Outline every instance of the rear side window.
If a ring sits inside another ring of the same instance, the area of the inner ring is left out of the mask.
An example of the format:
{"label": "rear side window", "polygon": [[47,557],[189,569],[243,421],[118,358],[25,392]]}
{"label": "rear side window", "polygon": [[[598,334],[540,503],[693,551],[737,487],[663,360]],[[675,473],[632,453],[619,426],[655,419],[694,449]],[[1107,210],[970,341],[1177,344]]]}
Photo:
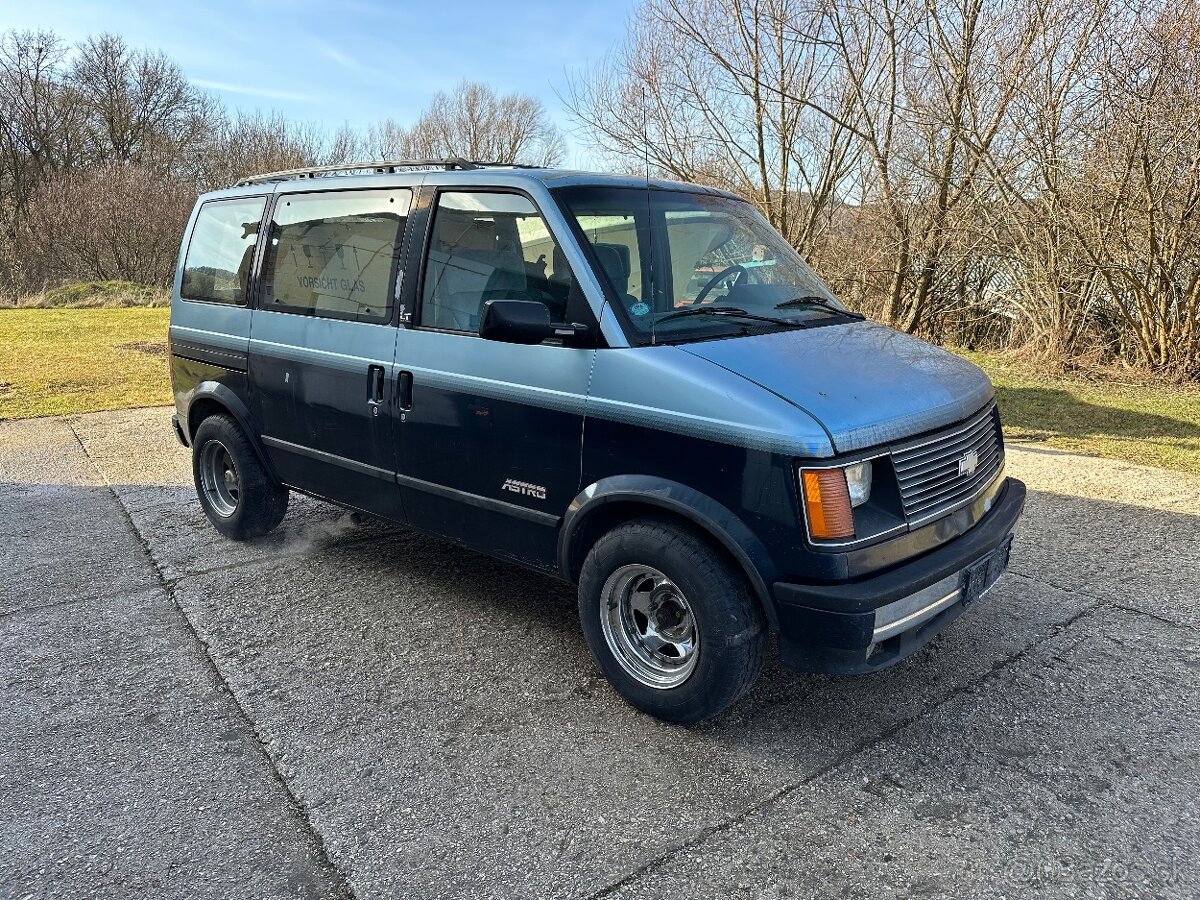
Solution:
{"label": "rear side window", "polygon": [[241,305],[246,305],[247,286],[266,198],[252,198],[208,201],[202,205],[194,226],[185,259],[181,295],[185,299]]}
{"label": "rear side window", "polygon": [[405,224],[411,200],[411,192],[403,188],[280,195],[277,201],[263,268],[263,290],[260,308],[296,314],[371,322],[389,321],[397,289],[397,274]]}

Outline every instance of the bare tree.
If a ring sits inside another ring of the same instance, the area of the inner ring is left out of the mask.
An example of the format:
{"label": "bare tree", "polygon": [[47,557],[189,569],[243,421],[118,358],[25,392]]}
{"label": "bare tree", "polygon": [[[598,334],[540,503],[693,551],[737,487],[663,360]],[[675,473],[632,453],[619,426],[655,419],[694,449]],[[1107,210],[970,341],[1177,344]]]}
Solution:
{"label": "bare tree", "polygon": [[535,98],[515,93],[501,95],[485,84],[463,81],[450,93],[438,92],[428,107],[411,127],[402,127],[390,119],[367,131],[366,144],[377,158],[420,158],[437,159],[457,156],[473,160],[549,165],[561,163],[565,148],[562,135],[550,120],[543,105]]}
{"label": "bare tree", "polygon": [[32,196],[15,232],[15,249],[23,287],[30,291],[72,280],[125,280],[145,284],[166,284],[170,278],[183,229],[195,198],[192,187],[183,182],[157,177],[157,172],[131,163],[111,162],[88,169],[62,172],[48,179]]}
{"label": "bare tree", "polygon": [[1139,359],[1154,369],[1200,378],[1200,124],[1196,99],[1200,93],[1200,1],[1180,0],[1142,10],[1128,39],[1109,47],[1104,74],[1105,121],[1085,159],[1074,208],[1076,225],[1086,252],[1103,278]]}
{"label": "bare tree", "polygon": [[1079,173],[1089,143],[1101,125],[1102,109],[1095,90],[1102,79],[1104,48],[1130,31],[1105,0],[1086,1],[1041,9],[1037,43],[1029,61],[1029,77],[1021,84],[1010,110],[1008,134],[993,145],[985,191],[989,201],[979,205],[982,243],[1003,271],[1003,289],[996,301],[1014,310],[1019,323],[1014,337],[1057,360],[1064,360],[1078,351],[1081,342],[1104,321],[1108,297],[1102,277],[1084,252],[1070,212],[1079,188]]}
{"label": "bare tree", "polygon": [[41,180],[81,159],[83,151],[84,98],[64,83],[63,67],[69,48],[52,32],[10,31],[0,37],[0,184],[3,188],[6,211],[10,217],[19,213]]}
{"label": "bare tree", "polygon": [[1009,121],[1008,111],[1027,74],[1027,62],[1038,32],[1036,21],[1037,0],[927,0],[920,5],[903,0],[840,0],[828,4],[830,43],[854,95],[854,111],[847,123],[861,139],[867,164],[859,173],[857,205],[879,206],[887,231],[877,236],[890,255],[881,313],[884,320],[914,332],[922,327],[935,297],[955,294],[963,271],[944,265],[956,246],[965,243],[961,230],[976,218],[971,206],[980,199],[980,176],[987,171],[987,160]]}
{"label": "bare tree", "polygon": [[[1003,127],[1034,36],[1030,0],[646,0],[619,54],[572,83],[569,108],[593,132],[595,145],[628,165],[643,153],[657,170],[690,180],[715,181],[749,194],[781,232],[818,261],[823,260],[887,321],[917,331],[942,283],[943,259],[960,240],[955,223],[967,218],[984,160]],[[841,216],[872,227],[851,256],[825,253],[821,234]]]}
{"label": "bare tree", "polygon": [[[1178,376],[1200,379],[1200,11],[1200,0],[1085,0],[1050,5],[1039,0],[642,0],[624,42],[601,65],[572,77],[566,102],[595,153],[616,167],[728,187],[749,197],[852,303],[891,323],[940,339],[1024,343],[1063,361],[1096,351]],[[175,64],[158,52],[132,50],[119,38],[105,34],[70,47],[49,31],[0,34],[0,278],[35,288],[74,278],[123,278],[161,284],[169,279],[184,218],[196,193],[265,171],[372,158],[453,156],[551,165],[563,158],[563,138],[537,100],[465,82],[435,97],[415,123],[382,122],[363,131],[292,122],[278,113],[230,114],[213,97],[191,87]]]}
{"label": "bare tree", "polygon": [[203,126],[208,124],[209,104],[206,97],[189,83],[179,66],[159,52],[131,50],[119,36],[104,34],[86,40],[77,47],[67,78],[72,88],[83,98],[87,115],[88,150],[96,161],[144,161],[151,156],[169,159],[176,157],[184,147],[200,138]]}
{"label": "bare tree", "polygon": [[[820,50],[793,39],[799,27],[815,27],[819,12],[800,0],[647,0],[618,51],[593,70],[572,77],[566,102],[571,113],[586,127],[591,149],[613,164],[637,172],[645,165],[669,177],[723,186],[750,196],[776,228],[801,248],[812,249],[819,231],[827,225],[838,187],[855,162],[855,149],[842,119],[815,114],[814,108],[826,104],[842,111],[847,97],[836,72],[825,64]],[[811,106],[793,101],[799,94],[811,99]]]}
{"label": "bare tree", "polygon": [[275,171],[349,161],[345,154],[353,155],[358,143],[358,138],[344,129],[332,135],[315,123],[296,123],[277,113],[236,114],[223,119],[206,141],[198,176],[203,190],[231,185],[248,176]]}

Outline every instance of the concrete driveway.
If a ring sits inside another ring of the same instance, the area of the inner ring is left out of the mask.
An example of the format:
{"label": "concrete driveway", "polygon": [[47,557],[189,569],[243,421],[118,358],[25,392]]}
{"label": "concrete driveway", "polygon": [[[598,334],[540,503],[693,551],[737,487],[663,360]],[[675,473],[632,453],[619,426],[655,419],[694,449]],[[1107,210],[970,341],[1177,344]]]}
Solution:
{"label": "concrete driveway", "polygon": [[1200,480],[1162,470],[1014,446],[1009,468],[1032,488],[1009,577],[925,651],[890,672],[862,678],[795,676],[770,665],[754,692],[722,720],[692,731],[663,725],[620,703],[587,657],[569,587],[425,537],[376,524],[354,526],[337,509],[297,497],[280,533],[250,547],[224,541],[207,525],[191,492],[189,455],[173,441],[165,409],[0,424],[0,896],[293,897],[1194,897],[1200,894],[1200,598]]}

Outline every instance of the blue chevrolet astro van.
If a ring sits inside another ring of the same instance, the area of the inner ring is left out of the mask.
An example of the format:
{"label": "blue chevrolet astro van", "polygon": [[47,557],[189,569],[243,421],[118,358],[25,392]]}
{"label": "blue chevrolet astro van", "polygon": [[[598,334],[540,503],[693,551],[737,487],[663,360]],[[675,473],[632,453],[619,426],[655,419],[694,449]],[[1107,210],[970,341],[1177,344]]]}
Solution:
{"label": "blue chevrolet astro van", "polygon": [[735,195],[697,185],[556,170],[448,161],[388,162],[267,174],[200,197],[186,231],[175,278],[169,331],[176,434],[192,453],[198,500],[217,531],[234,540],[257,538],[279,525],[293,490],[435,535],[577,584],[583,636],[614,689],[638,708],[671,722],[696,723],[725,709],[751,688],[772,639],[785,666],[808,672],[866,673],[894,664],[921,647],[989,589],[1004,570],[1026,488],[1005,474],[1003,439],[991,384],[978,368],[925,342],[868,321],[844,307],[754,207]]}

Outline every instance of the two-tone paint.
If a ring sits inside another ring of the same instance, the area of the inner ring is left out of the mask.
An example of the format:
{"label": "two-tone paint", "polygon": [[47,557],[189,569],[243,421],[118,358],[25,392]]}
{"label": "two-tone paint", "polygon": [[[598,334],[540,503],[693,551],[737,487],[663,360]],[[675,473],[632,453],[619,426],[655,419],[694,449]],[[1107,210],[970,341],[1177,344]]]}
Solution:
{"label": "two-tone paint", "polygon": [[[740,564],[784,650],[783,659],[797,668],[861,672],[914,649],[957,612],[950,609],[912,632],[896,635],[888,652],[867,660],[876,608],[934,584],[1004,541],[1021,509],[1025,488],[1002,474],[966,505],[918,528],[901,521],[887,539],[834,548],[813,546],[806,538],[795,476],[797,461],[828,464],[885,456],[892,446],[959,421],[992,403],[992,387],[977,367],[914,338],[867,322],[848,320],[820,327],[677,345],[631,347],[590,258],[553,196],[555,188],[624,179],[544,170],[488,170],[351,176],[231,189],[199,199],[263,196],[265,225],[280,197],[297,192],[386,188],[412,191],[392,318],[376,324],[295,315],[257,308],[261,240],[244,308],[180,299],[186,239],[175,278],[170,337],[178,432],[187,444],[203,416],[222,409],[238,419],[272,472],[287,486],[574,581],[593,540],[623,520],[648,513],[688,520]],[[439,190],[519,191],[536,204],[576,275],[588,304],[590,346],[512,345],[422,326],[419,298],[431,217]],[[707,189],[652,181],[652,190]]]}

